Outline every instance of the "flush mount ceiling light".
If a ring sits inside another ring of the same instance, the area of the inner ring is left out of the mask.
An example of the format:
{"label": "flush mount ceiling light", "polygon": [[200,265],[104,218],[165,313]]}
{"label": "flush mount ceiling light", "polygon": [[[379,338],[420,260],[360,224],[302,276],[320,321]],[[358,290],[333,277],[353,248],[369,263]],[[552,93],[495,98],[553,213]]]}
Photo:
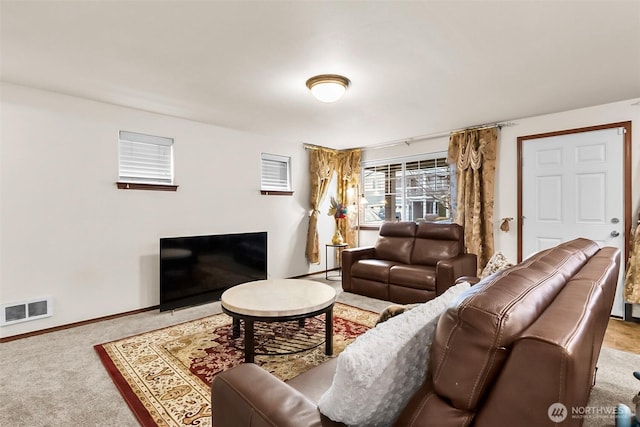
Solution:
{"label": "flush mount ceiling light", "polygon": [[314,97],[320,101],[325,102],[334,102],[340,99],[344,94],[350,83],[350,80],[343,76],[331,74],[325,74],[312,77],[306,81],[306,85],[309,89]]}

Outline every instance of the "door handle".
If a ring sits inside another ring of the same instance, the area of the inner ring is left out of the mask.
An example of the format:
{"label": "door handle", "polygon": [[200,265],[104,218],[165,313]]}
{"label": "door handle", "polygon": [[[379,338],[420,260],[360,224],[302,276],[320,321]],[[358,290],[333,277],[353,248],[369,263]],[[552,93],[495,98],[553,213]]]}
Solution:
{"label": "door handle", "polygon": [[612,231],[610,234],[611,237],[617,237],[621,234],[620,233],[616,231]]}

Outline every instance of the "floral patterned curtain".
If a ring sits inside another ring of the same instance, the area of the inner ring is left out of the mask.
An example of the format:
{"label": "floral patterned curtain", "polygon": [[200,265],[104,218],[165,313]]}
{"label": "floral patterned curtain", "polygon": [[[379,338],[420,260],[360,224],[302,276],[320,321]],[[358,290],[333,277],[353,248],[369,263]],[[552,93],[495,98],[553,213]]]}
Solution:
{"label": "floral patterned curtain", "polygon": [[358,187],[360,179],[360,173],[361,149],[355,149],[353,150],[346,150],[338,152],[337,180],[337,201],[348,208],[349,212],[343,220],[339,221],[339,230],[345,241],[351,247],[356,247],[357,235],[358,195]]}
{"label": "floral patterned curtain", "polygon": [[626,303],[636,304],[640,304],[640,217],[638,222],[636,225],[635,230],[632,234],[632,238],[629,258],[627,268],[624,287],[624,299]]}
{"label": "floral patterned curtain", "polygon": [[309,149],[310,196],[311,212],[310,214],[305,254],[309,263],[316,264],[320,264],[320,251],[319,240],[317,230],[317,224],[319,211],[318,208],[326,196],[327,190],[333,174],[336,169],[336,151],[320,148]]}
{"label": "floral patterned curtain", "polygon": [[465,244],[467,252],[476,254],[478,258],[478,273],[482,270],[494,252],[493,225],[494,195],[494,186],[498,128],[489,129],[474,129],[452,133],[449,141],[448,162],[456,165],[457,209],[455,222],[464,226]]}

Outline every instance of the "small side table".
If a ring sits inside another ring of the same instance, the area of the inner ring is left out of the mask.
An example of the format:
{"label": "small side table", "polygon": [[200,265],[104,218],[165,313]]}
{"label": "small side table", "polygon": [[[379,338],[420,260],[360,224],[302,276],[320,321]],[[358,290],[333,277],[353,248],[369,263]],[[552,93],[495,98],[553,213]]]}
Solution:
{"label": "small side table", "polygon": [[[341,244],[325,244],[325,258],[326,266],[325,275],[325,279],[330,280],[340,280],[342,276],[341,275],[341,265],[342,263],[341,258],[341,254],[342,250],[348,247],[347,243]],[[338,259],[337,264],[338,273],[333,275],[329,275],[328,262],[328,251],[329,247],[334,248],[334,256],[337,256]]]}

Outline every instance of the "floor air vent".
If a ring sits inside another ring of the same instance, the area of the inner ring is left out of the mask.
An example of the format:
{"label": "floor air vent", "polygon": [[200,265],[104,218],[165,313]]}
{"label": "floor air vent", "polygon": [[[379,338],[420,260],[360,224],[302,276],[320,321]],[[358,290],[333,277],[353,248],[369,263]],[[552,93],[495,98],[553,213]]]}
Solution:
{"label": "floor air vent", "polygon": [[16,303],[6,304],[0,305],[0,326],[4,326],[26,321],[35,320],[52,316],[52,298],[48,297]]}

